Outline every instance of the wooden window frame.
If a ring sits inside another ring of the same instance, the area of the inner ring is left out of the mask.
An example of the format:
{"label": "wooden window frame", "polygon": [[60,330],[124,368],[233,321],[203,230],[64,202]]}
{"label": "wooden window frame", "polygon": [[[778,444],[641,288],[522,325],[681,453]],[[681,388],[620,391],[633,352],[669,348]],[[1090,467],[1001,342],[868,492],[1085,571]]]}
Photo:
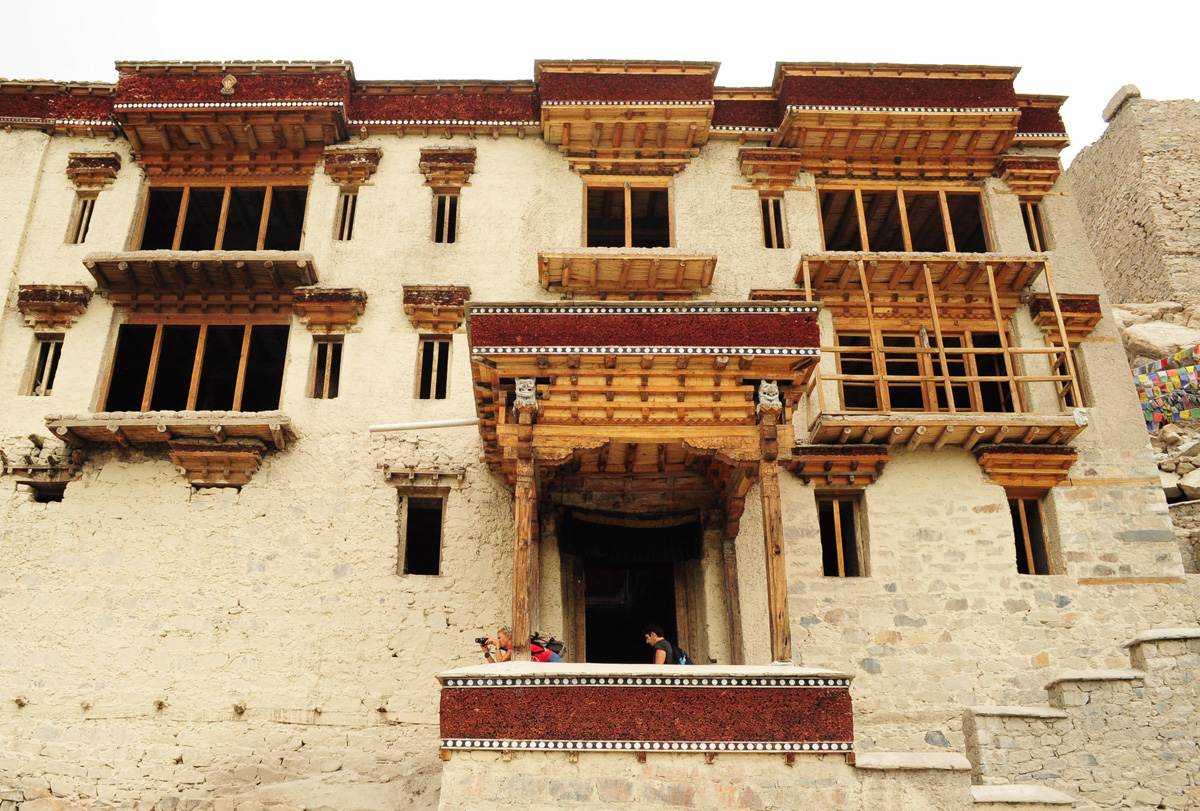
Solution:
{"label": "wooden window frame", "polygon": [[265,192],[255,251],[264,250],[274,190],[278,188],[304,188],[306,192],[305,221],[301,221],[299,245],[302,250],[305,239],[305,223],[307,219],[308,203],[307,197],[311,192],[310,178],[306,176],[287,176],[264,180],[248,179],[244,182],[232,182],[226,177],[209,178],[157,179],[144,188],[136,227],[131,244],[131,250],[140,250],[145,236],[145,228],[149,213],[151,193],[156,190],[179,189],[183,194],[170,250],[178,252],[182,241],[191,190],[197,188],[224,188],[224,194],[213,248],[204,250],[223,250],[223,242],[232,188],[263,188]]}
{"label": "wooden window frame", "polygon": [[[461,204],[461,197],[460,190],[456,188],[434,189],[432,205],[432,224],[431,239],[437,244],[457,244],[460,228]],[[444,199],[445,206],[440,216],[439,209]]]}
{"label": "wooden window frame", "polygon": [[1049,237],[1041,211],[1039,201],[1023,201],[1021,205],[1024,224],[1030,249],[1037,252],[1045,252],[1050,250]]}
{"label": "wooden window frame", "polygon": [[996,243],[991,225],[991,219],[983,188],[977,184],[928,184],[871,182],[836,181],[818,183],[817,211],[823,251],[827,251],[821,201],[821,194],[828,192],[852,192],[860,243],[860,252],[871,253],[866,218],[862,197],[864,192],[879,193],[891,190],[896,194],[904,252],[914,252],[909,227],[905,193],[922,194],[936,194],[938,198],[946,247],[945,253],[958,253],[952,228],[947,195],[972,193],[978,197],[980,214],[980,227],[983,232],[985,247],[981,254],[991,251]]}
{"label": "wooden window frame", "polygon": [[784,198],[782,194],[772,194],[762,193],[760,197],[760,208],[763,219],[762,223],[764,240],[764,247],[771,249],[786,249],[788,245],[788,238],[784,208]]}
{"label": "wooden window frame", "polygon": [[[414,399],[423,400],[444,400],[449,399],[450,372],[452,368],[453,356],[453,342],[449,336],[441,335],[423,335],[419,337],[415,371]],[[433,353],[432,365],[430,371],[431,381],[429,386],[430,396],[426,397],[421,396],[422,385],[424,380],[423,371],[423,362],[426,345],[436,346],[444,343],[447,347],[444,365],[439,363],[439,352],[435,349]],[[444,390],[444,396],[440,398],[436,395],[440,375]]]}
{"label": "wooden window frame", "polygon": [[[110,349],[107,354],[108,363],[100,389],[95,411],[104,411],[108,400],[117,361],[120,326],[129,325],[155,326],[156,330],[139,412],[149,412],[156,380],[164,326],[199,326],[200,330],[194,357],[185,411],[195,411],[204,356],[208,326],[245,326],[238,365],[233,403],[229,411],[241,412],[251,334],[251,327],[261,325],[290,326],[290,315],[265,315],[209,316],[178,315],[168,316],[146,313],[131,313],[113,330]],[[281,403],[283,392],[281,388],[280,397]]]}
{"label": "wooden window frame", "polygon": [[[65,335],[61,333],[40,333],[35,335],[34,345],[31,352],[26,381],[21,390],[23,396],[49,396],[52,392],[61,358]],[[49,367],[49,383],[48,388],[40,383]],[[42,347],[48,347],[44,359],[42,353]]]}
{"label": "wooden window frame", "polygon": [[582,192],[582,246],[588,247],[588,194],[591,189],[624,189],[624,208],[625,230],[624,249],[632,249],[633,234],[632,223],[632,190],[637,189],[663,190],[667,195],[668,205],[668,249],[677,246],[675,228],[676,223],[673,184],[669,179],[656,177],[628,177],[618,181],[606,176],[585,176]]}
{"label": "wooden window frame", "polygon": [[352,240],[355,226],[355,221],[359,189],[355,187],[341,189],[339,193],[337,204],[337,210],[335,219],[334,240],[340,242],[347,242]]}
{"label": "wooden window frame", "polygon": [[98,192],[76,192],[65,240],[65,244],[76,245],[84,244],[89,230],[94,211],[95,204],[98,197]]}
{"label": "wooden window frame", "polygon": [[[831,504],[835,536],[828,539],[823,533],[819,533],[823,560],[827,541],[833,543],[837,561],[838,573],[830,574],[824,572],[824,565],[822,561],[822,573],[824,577],[839,578],[860,578],[868,576],[864,523],[863,518],[863,495],[861,491],[831,491],[820,490],[815,492],[815,502],[819,516],[823,504]],[[850,503],[853,514],[853,543],[858,572],[847,573],[845,548],[846,544],[845,531],[842,525],[840,503]]]}
{"label": "wooden window frame", "polygon": [[[1041,576],[1057,574],[1052,547],[1046,530],[1045,509],[1045,491],[1031,491],[1023,489],[1009,489],[1006,493],[1014,528],[1016,560],[1018,575]],[[1046,562],[1045,571],[1038,571],[1037,557],[1039,551]],[[1036,515],[1030,516],[1030,504],[1036,509]],[[1030,527],[1036,527],[1037,537],[1031,535]],[[1023,561],[1027,570],[1021,573],[1020,568]]]}
{"label": "wooden window frame", "polygon": [[[397,488],[398,497],[397,532],[397,555],[396,574],[400,576],[431,577],[444,576],[443,568],[446,518],[449,492],[443,488]],[[440,502],[440,520],[437,543],[437,573],[414,573],[409,571],[409,539],[408,534],[411,503],[414,499]]]}
{"label": "wooden window frame", "polygon": [[[309,398],[327,400],[337,398],[340,391],[340,377],[341,367],[344,360],[344,336],[314,336],[312,358],[308,380],[308,390]],[[323,363],[321,359],[320,347],[325,347]],[[334,352],[334,346],[338,347],[338,352]],[[322,385],[318,391],[318,380]],[[330,395],[331,386],[335,391]],[[334,358],[336,353],[337,359],[335,364]]]}

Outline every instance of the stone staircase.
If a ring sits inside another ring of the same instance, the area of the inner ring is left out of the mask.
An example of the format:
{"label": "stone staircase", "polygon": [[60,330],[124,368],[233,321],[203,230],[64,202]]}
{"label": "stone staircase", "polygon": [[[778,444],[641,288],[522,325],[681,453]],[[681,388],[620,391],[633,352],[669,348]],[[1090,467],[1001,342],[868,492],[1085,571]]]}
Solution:
{"label": "stone staircase", "polygon": [[1200,628],[1179,628],[1145,632],[1126,643],[1132,665],[1129,669],[1063,672],[1046,686],[1049,696],[1048,706],[1032,707],[999,706],[970,708],[965,715],[964,728],[976,807],[1001,803],[1007,807],[1048,808],[1073,802],[1080,808],[1200,809]]}

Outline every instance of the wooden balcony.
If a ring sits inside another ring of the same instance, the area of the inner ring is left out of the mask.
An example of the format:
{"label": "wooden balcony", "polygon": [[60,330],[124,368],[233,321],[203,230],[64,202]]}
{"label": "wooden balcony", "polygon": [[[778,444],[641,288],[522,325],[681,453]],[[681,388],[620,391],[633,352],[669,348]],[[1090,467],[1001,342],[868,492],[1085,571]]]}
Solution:
{"label": "wooden balcony", "polygon": [[590,249],[576,253],[538,254],[539,279],[545,289],[575,297],[608,300],[677,300],[693,298],[697,293],[706,292],[711,285],[717,257],[708,255],[687,255],[651,249]]}
{"label": "wooden balcony", "polygon": [[[1067,445],[1087,426],[1087,412],[1073,406],[1079,402],[1077,381],[1064,360],[1062,347],[986,347],[921,345],[929,342],[914,335],[907,346],[822,346],[822,356],[833,356],[835,372],[815,372],[807,383],[802,401],[808,443],[824,445],[858,443],[907,446],[911,450],[927,443],[937,450],[948,444],[969,450],[980,444]],[[1057,394],[1058,409],[1048,413],[1030,409],[1031,387],[1046,386]],[[1047,372],[1027,371],[1041,364]]]}

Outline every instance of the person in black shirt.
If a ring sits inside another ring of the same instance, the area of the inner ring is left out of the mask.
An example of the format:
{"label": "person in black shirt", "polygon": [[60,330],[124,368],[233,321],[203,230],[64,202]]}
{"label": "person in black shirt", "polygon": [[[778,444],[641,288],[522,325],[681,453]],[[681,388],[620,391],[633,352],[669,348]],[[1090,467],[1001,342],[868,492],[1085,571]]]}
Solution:
{"label": "person in black shirt", "polygon": [[661,626],[654,624],[649,624],[643,630],[646,643],[654,649],[654,664],[677,664],[673,643],[664,638]]}

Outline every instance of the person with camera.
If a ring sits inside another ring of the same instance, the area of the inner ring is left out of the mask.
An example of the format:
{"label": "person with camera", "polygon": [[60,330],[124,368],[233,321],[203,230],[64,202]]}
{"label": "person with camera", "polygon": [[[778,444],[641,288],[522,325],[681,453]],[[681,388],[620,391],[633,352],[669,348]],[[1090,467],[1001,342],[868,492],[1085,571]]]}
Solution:
{"label": "person with camera", "polygon": [[[507,662],[511,659],[512,651],[512,642],[511,629],[505,623],[497,631],[495,637],[482,637],[475,640],[484,652],[485,661],[489,663]],[[494,646],[496,649],[495,653],[491,650]]]}

